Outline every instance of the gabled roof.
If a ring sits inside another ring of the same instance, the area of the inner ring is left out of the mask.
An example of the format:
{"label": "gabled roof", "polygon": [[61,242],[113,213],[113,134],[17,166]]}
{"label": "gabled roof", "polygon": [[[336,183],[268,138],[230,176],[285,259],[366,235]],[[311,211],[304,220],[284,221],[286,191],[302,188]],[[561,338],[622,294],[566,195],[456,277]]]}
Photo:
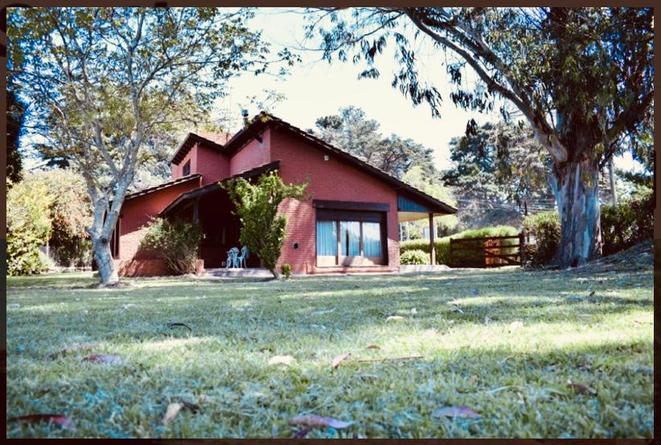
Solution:
{"label": "gabled roof", "polygon": [[247,141],[259,136],[266,128],[278,128],[305,139],[313,145],[323,151],[334,155],[347,164],[352,165],[378,178],[391,185],[398,191],[416,200],[435,213],[451,214],[456,213],[457,209],[394,177],[385,171],[373,166],[341,149],[337,148],[318,138],[266,112],[262,112],[253,118],[249,125],[234,135],[224,146],[224,152],[231,156],[242,148]]}
{"label": "gabled roof", "polygon": [[151,193],[163,189],[193,180],[201,178],[203,176],[200,174],[192,174],[190,175],[184,176],[158,185],[140,190],[126,195],[125,200],[131,199]]}
{"label": "gabled roof", "polygon": [[[223,145],[219,142],[223,140],[227,140],[228,135],[216,134],[212,135],[205,132],[204,136],[196,133],[189,132],[188,134],[175,153],[170,162],[178,165],[188,153],[194,144],[200,143],[208,147],[223,152]],[[210,139],[213,137],[214,140]]]}
{"label": "gabled roof", "polygon": [[243,172],[223,179],[220,181],[209,184],[181,194],[164,209],[161,211],[160,215],[165,215],[182,203],[214,191],[220,190],[222,188],[221,183],[229,181],[233,179],[241,177],[246,179],[260,176],[261,174],[279,169],[279,165],[280,161],[274,161]]}

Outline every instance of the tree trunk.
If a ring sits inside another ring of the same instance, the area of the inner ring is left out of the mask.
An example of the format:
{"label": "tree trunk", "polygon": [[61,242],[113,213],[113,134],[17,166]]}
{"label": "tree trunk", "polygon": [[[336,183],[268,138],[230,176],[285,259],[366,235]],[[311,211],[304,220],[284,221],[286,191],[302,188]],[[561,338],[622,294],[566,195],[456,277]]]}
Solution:
{"label": "tree trunk", "polygon": [[105,286],[116,284],[119,280],[118,274],[114,267],[113,259],[111,253],[110,244],[108,239],[101,239],[99,240],[93,240],[93,248],[94,256],[98,268],[101,284]]}
{"label": "tree trunk", "polygon": [[598,187],[599,172],[597,166],[588,160],[568,162],[562,167],[554,167],[551,180],[552,189],[555,196],[560,217],[561,229],[561,237],[560,244],[556,259],[561,267],[575,267],[601,255],[602,249]]}

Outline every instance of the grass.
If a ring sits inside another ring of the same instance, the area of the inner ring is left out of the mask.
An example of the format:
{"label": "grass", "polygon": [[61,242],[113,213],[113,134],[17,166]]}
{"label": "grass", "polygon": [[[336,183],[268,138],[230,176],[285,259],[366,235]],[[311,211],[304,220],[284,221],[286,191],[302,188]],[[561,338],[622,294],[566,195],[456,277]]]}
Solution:
{"label": "grass", "polygon": [[[170,279],[127,280],[130,286],[107,290],[93,288],[94,280],[87,273],[9,279],[7,293],[7,417],[38,413],[62,413],[74,420],[74,431],[46,423],[7,423],[7,437],[291,437],[297,429],[287,424],[293,416],[312,413],[355,422],[345,430],[315,428],[306,437],[391,438],[477,437],[653,437],[653,301],[652,266],[617,272],[581,271],[458,270],[422,275],[303,278],[283,282]],[[465,405],[482,415],[480,419],[433,418],[436,407]],[[160,422],[169,403],[180,399],[200,405],[200,412],[182,410],[168,426]],[[88,363],[81,359],[91,353],[116,354],[124,360],[118,365]],[[297,360],[292,365],[269,365],[270,357],[289,354]],[[590,386],[597,394],[580,394],[567,386],[568,380]],[[353,355],[333,371],[332,358],[349,351]],[[418,354],[422,359],[403,361],[378,360]],[[89,350],[60,351],[82,343],[92,344]],[[169,322],[183,322],[192,328],[167,328]],[[373,343],[382,349],[366,349]]]}

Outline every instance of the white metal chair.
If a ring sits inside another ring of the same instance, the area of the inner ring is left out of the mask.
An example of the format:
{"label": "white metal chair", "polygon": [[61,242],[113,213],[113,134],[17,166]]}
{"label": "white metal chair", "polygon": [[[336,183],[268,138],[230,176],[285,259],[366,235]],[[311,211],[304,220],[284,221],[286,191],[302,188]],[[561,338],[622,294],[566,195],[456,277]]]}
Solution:
{"label": "white metal chair", "polygon": [[228,253],[228,255],[226,263],[226,269],[237,267],[238,267],[239,262],[238,261],[239,249],[236,247],[232,247],[227,253]]}
{"label": "white metal chair", "polygon": [[236,258],[236,259],[238,263],[238,267],[241,267],[246,268],[246,260],[249,255],[249,250],[247,246],[243,246],[241,249],[240,253]]}

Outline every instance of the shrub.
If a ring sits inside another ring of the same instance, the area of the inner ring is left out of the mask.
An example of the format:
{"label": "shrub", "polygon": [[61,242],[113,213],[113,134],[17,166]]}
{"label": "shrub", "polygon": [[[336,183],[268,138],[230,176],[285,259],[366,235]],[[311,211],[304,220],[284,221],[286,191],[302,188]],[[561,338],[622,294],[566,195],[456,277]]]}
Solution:
{"label": "shrub", "polygon": [[282,215],[278,215],[278,205],[287,198],[302,199],[307,184],[284,184],[278,175],[272,172],[262,175],[254,184],[242,178],[236,179],[225,184],[224,186],[236,208],[235,214],[239,217],[241,223],[240,236],[240,242],[245,245],[260,258],[265,267],[278,279],[276,264],[281,252],[282,244],[285,236],[286,218]]}
{"label": "shrub", "polygon": [[535,242],[526,247],[526,264],[533,266],[540,266],[548,264],[552,262],[555,256],[559,246],[561,237],[561,231],[559,215],[556,211],[547,211],[525,217],[523,222],[523,226],[526,233],[535,239]]}
{"label": "shrub", "polygon": [[429,253],[426,253],[422,250],[416,249],[418,250],[409,250],[405,252],[400,255],[400,263],[404,265],[421,265],[429,263]]}
{"label": "shrub", "polygon": [[50,236],[51,226],[50,206],[53,201],[45,184],[28,184],[21,182],[14,185],[7,193],[7,275],[25,275],[39,273],[48,267],[41,255],[40,248],[46,245]]}
{"label": "shrub", "polygon": [[147,232],[141,242],[140,248],[146,248],[153,251],[166,262],[169,270],[175,274],[195,273],[195,266],[198,256],[199,245],[203,235],[201,228],[197,225],[178,220],[172,221],[160,218],[153,218],[149,226]]}
{"label": "shrub", "polygon": [[646,239],[650,239],[653,235],[655,198],[652,190],[646,190],[631,198],[623,200],[615,206],[602,206],[601,211],[601,223],[603,242],[603,254],[608,255],[630,247]]}
{"label": "shrub", "polygon": [[291,277],[292,271],[292,267],[290,264],[286,263],[285,263],[281,265],[281,272],[285,279],[289,279]]}
{"label": "shrub", "polygon": [[[434,244],[436,252],[436,264],[441,264],[450,265],[454,267],[476,267],[484,264],[484,256],[482,253],[464,252],[455,251],[451,259],[450,244],[450,239],[458,239],[477,238],[493,236],[505,236],[516,235],[520,232],[515,228],[510,226],[497,226],[478,229],[467,230],[453,235],[441,238],[435,240]],[[426,254],[428,259],[429,251],[429,240],[414,240],[400,242],[400,255],[408,251],[419,250]],[[517,240],[504,240],[503,246],[510,244],[517,244]],[[507,249],[502,249],[502,253],[507,253]]]}

